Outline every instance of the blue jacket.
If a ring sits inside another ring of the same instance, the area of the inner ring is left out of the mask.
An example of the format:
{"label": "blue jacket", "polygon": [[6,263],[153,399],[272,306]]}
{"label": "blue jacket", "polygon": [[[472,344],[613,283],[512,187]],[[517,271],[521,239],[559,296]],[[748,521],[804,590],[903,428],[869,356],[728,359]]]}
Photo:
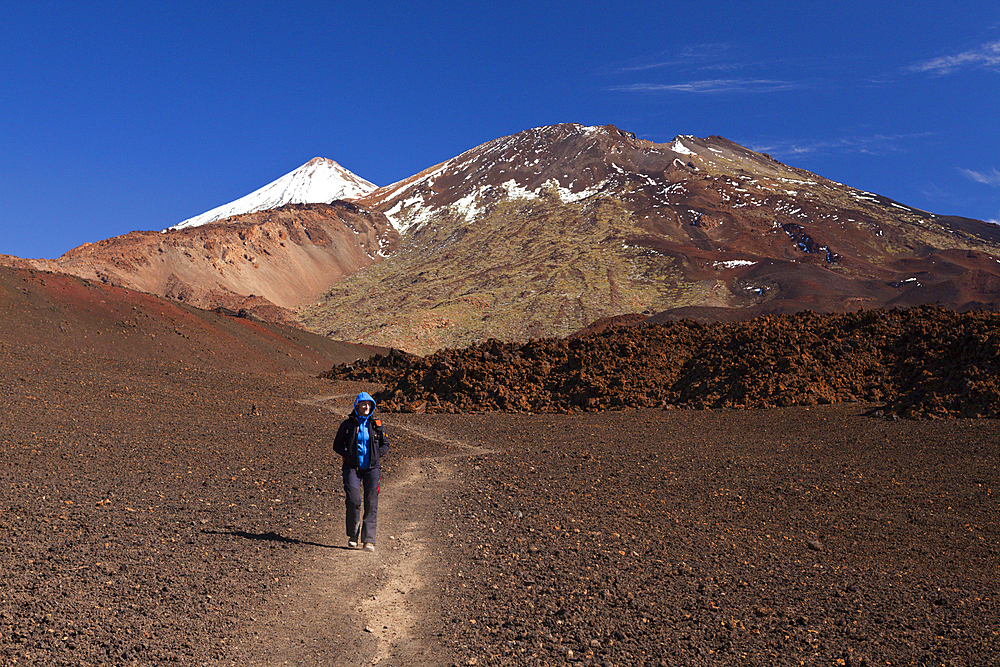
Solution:
{"label": "blue jacket", "polygon": [[[376,404],[373,398],[366,392],[361,392],[355,402],[355,408],[347,419],[341,423],[335,438],[333,446],[334,451],[343,457],[343,468],[361,468],[367,458],[366,468],[380,468],[380,458],[388,452],[389,446],[380,420],[374,417]],[[359,404],[367,401],[372,405],[368,415],[361,415],[358,410]]]}

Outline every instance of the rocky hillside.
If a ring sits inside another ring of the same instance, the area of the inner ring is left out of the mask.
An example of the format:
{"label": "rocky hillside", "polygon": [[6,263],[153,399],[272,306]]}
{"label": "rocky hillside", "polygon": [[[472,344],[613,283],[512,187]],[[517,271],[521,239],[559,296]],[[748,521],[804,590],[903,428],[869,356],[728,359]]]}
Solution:
{"label": "rocky hillside", "polygon": [[933,215],[777,162],[719,137],[680,136],[665,145],[640,140],[614,126],[590,127],[569,124],[538,128],[489,142],[399,183],[379,189],[356,201],[388,216],[403,235],[393,259],[348,276],[300,316],[314,330],[337,338],[368,341],[421,354],[488,340],[522,341],[532,337],[565,336],[601,318],[640,312],[713,320],[809,310],[831,312],[931,303],[958,309],[997,305],[1000,288],[1000,228],[977,221]]}
{"label": "rocky hillside", "polygon": [[862,401],[883,404],[883,413],[915,418],[956,417],[1000,417],[1000,314],[984,312],[959,313],[927,306],[909,309],[820,315],[809,312],[756,318],[745,322],[700,324],[691,320],[626,327],[616,326],[572,339],[537,339],[520,345],[492,340],[460,350],[442,350],[425,359],[396,352],[330,370],[325,377],[379,382],[387,388],[377,396],[383,410],[411,412],[529,412],[560,413],[646,407],[685,408],[766,408]]}
{"label": "rocky hillside", "polygon": [[384,258],[395,250],[399,236],[385,217],[341,200],[330,204],[290,204],[279,208],[229,217],[225,221],[159,232],[140,231],[75,248],[55,260],[0,260],[0,264],[63,272],[102,282],[167,297],[201,308],[245,309],[266,320],[295,324],[294,309],[302,303],[316,299],[336,281]]}

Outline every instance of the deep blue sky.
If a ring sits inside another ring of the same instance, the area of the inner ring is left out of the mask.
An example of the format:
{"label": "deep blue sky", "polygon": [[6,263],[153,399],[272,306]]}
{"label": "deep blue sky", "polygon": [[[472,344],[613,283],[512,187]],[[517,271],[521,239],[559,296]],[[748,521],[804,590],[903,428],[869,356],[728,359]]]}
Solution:
{"label": "deep blue sky", "polygon": [[565,122],[614,125],[660,143],[680,134],[722,136],[823,176],[929,211],[1000,222],[1000,7],[995,0],[945,4],[938,2],[595,2],[241,2],[3,2],[3,36],[0,47],[0,253],[51,259],[78,245],[141,229],[161,229],[247,194],[317,156],[328,157],[378,185],[389,184],[492,139],[536,126]]}

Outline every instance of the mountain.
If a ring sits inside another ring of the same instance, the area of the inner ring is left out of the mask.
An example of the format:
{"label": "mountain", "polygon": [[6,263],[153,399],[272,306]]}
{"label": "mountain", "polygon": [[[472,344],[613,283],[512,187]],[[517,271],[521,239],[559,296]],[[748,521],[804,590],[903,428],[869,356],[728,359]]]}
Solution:
{"label": "mountain", "polygon": [[345,169],[334,160],[318,157],[265,186],[233,202],[220,206],[170,227],[171,230],[199,226],[238,215],[276,208],[288,204],[332,203],[337,200],[352,199],[375,190],[376,186]]}
{"label": "mountain", "polygon": [[202,308],[244,309],[265,320],[287,324],[296,324],[294,311],[300,304],[314,301],[337,280],[386,257],[395,249],[399,236],[384,215],[363,209],[344,200],[328,204],[287,204],[279,208],[237,215],[220,222],[170,229],[163,232],[139,231],[74,248],[55,260],[22,260],[0,257],[0,264],[67,273],[92,280],[171,298]]}
{"label": "mountain", "polygon": [[611,125],[596,127],[566,124],[536,128],[486,143],[409,178],[357,198],[355,203],[386,215],[403,235],[395,256],[338,281],[320,301],[300,312],[300,320],[314,330],[336,338],[365,341],[421,353],[493,338],[512,340],[570,334],[601,318],[630,313],[658,314],[659,318],[743,319],[759,314],[809,310],[832,312],[929,303],[955,308],[996,307],[1000,288],[1000,228],[979,221],[931,214],[778,162],[720,137],[699,138],[682,135],[663,145],[642,140]]}
{"label": "mountain", "polygon": [[385,216],[342,200],[375,190],[375,186],[328,159],[315,158],[304,165],[241,199],[184,221],[160,232],[140,231],[74,248],[55,260],[26,260],[0,255],[0,265],[60,272],[166,297],[207,309],[245,310],[268,321],[296,326],[295,308],[316,299],[337,280],[392,253],[399,237]]}
{"label": "mountain", "polygon": [[[137,232],[77,248],[52,261],[0,257],[0,264],[63,272],[172,298],[205,308],[244,309],[267,320],[298,324],[332,338],[404,349],[419,354],[494,338],[507,341],[572,334],[595,323],[623,318],[733,320],[805,310],[840,313],[865,309],[930,304],[961,310],[998,307],[1000,300],[1000,227],[971,219],[931,214],[782,163],[723,138],[680,135],[660,145],[615,127],[562,124],[535,128],[488,142],[399,182],[378,188],[319,158],[230,206],[229,211],[269,206],[206,223],[213,211],[160,232]],[[283,203],[292,199],[353,195],[351,202]]]}

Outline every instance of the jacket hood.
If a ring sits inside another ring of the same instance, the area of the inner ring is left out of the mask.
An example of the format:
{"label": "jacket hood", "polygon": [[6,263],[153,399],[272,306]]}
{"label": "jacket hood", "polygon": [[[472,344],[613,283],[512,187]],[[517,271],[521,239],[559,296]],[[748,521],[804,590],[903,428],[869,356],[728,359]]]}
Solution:
{"label": "jacket hood", "polygon": [[372,416],[375,412],[376,408],[376,403],[373,397],[365,391],[358,394],[358,395],[354,403],[354,413],[360,416],[358,409],[359,404],[363,402],[369,402],[371,406],[368,417]]}

